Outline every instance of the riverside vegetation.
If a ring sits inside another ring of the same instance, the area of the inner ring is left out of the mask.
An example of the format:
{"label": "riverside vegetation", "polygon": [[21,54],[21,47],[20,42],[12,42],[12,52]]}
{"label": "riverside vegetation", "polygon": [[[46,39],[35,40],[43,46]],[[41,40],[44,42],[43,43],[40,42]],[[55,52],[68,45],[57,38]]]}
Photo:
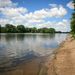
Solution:
{"label": "riverside vegetation", "polygon": [[56,30],[53,28],[40,28],[38,29],[34,27],[32,28],[24,27],[24,25],[20,25],[16,26],[10,24],[6,24],[5,27],[1,27],[1,24],[0,27],[0,32],[3,33],[55,33]]}
{"label": "riverside vegetation", "polygon": [[74,8],[74,9],[71,20],[71,33],[74,38],[75,38],[75,0],[73,0]]}

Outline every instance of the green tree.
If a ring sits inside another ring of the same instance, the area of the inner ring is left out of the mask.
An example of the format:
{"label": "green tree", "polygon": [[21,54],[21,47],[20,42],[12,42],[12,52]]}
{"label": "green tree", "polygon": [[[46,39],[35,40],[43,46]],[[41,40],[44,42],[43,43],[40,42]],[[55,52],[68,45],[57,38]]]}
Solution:
{"label": "green tree", "polygon": [[31,32],[31,28],[25,28],[25,32],[27,33]]}
{"label": "green tree", "polygon": [[25,27],[22,25],[18,25],[17,27],[17,31],[20,33],[22,33],[26,32]]}
{"label": "green tree", "polygon": [[34,27],[32,28],[25,28],[24,25],[18,25],[17,27],[13,25],[9,24],[6,24],[5,27],[1,27],[1,24],[0,27],[0,32],[3,33],[18,33],[16,32],[21,33],[55,33],[55,29],[53,28],[42,28],[38,29]]}
{"label": "green tree", "polygon": [[1,27],[1,33],[6,33],[5,27]]}
{"label": "green tree", "polygon": [[38,32],[37,31],[37,28],[33,27],[32,29],[31,27],[31,32],[34,33]]}
{"label": "green tree", "polygon": [[6,34],[7,33],[16,33],[16,27],[10,24],[6,24],[5,27]]}
{"label": "green tree", "polygon": [[74,8],[74,12],[75,10],[75,0],[73,0]]}
{"label": "green tree", "polygon": [[42,28],[37,30],[39,31],[37,32],[42,33],[55,33],[55,29],[53,28]]}
{"label": "green tree", "polygon": [[0,34],[1,32],[1,24],[0,26]]}
{"label": "green tree", "polygon": [[74,9],[71,20],[71,33],[74,34],[75,34],[75,0],[73,0],[74,8]]}
{"label": "green tree", "polygon": [[49,28],[49,33],[55,33],[55,29],[53,28]]}

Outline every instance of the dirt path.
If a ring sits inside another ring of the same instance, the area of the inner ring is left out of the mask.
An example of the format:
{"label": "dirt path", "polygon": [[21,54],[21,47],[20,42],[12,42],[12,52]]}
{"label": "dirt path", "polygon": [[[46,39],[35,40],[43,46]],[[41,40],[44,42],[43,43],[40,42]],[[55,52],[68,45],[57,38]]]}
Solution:
{"label": "dirt path", "polygon": [[47,70],[48,75],[75,75],[75,40],[74,40],[70,37],[66,39],[66,40],[57,51],[54,58],[53,59],[48,61],[46,64],[48,68],[48,72]]}

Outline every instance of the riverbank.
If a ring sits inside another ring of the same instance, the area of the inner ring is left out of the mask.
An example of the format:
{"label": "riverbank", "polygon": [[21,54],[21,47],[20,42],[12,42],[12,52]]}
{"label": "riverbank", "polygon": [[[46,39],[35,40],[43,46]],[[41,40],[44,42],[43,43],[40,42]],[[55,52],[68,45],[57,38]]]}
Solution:
{"label": "riverbank", "polygon": [[[0,68],[0,75],[46,75],[47,72],[47,69],[45,65],[45,61],[47,59],[47,57],[36,58],[37,59],[34,58],[26,63],[24,62],[18,65],[18,66],[12,67],[8,71],[7,69],[4,72],[3,71],[1,72],[1,68]],[[0,66],[1,67],[1,66]]]}
{"label": "riverbank", "polygon": [[48,69],[47,74],[50,75],[75,75],[75,41],[70,35],[61,45],[57,50],[52,58],[52,59],[49,60],[49,57],[47,62],[46,65]]}

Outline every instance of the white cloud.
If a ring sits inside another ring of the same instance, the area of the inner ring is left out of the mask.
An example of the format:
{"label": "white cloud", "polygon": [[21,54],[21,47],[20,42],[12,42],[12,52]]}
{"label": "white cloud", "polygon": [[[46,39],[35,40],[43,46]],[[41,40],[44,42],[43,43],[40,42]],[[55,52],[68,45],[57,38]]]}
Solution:
{"label": "white cloud", "polygon": [[57,4],[49,4],[49,6],[53,7],[57,7]]}
{"label": "white cloud", "polygon": [[19,16],[25,14],[28,10],[27,9],[22,7],[16,8],[9,8],[5,7],[7,8],[0,8],[0,12],[5,16],[8,17],[12,17]]}
{"label": "white cloud", "polygon": [[43,20],[47,18],[58,17],[62,17],[66,15],[67,14],[67,10],[62,6],[58,6],[60,7],[54,7],[50,9],[51,8],[47,8],[39,10],[25,14],[24,17],[24,21],[26,19],[28,21],[32,23],[33,22],[34,23],[35,22],[39,22],[37,23],[42,22],[43,22]]}
{"label": "white cloud", "polygon": [[57,25],[64,26],[66,26],[68,23],[69,22],[65,19],[63,19],[62,22],[58,22]]}
{"label": "white cloud", "polygon": [[61,17],[66,15],[67,14],[67,10],[62,6],[61,5],[58,7],[54,7],[50,9],[51,8],[49,8],[38,10],[32,13],[29,13],[25,15],[26,17],[26,18],[30,19],[34,18],[35,19],[41,19],[49,17],[49,18],[54,17]]}
{"label": "white cloud", "polygon": [[53,22],[49,21],[41,23],[42,24],[37,25],[39,29],[40,28],[44,27],[49,28],[54,28],[58,31],[70,31],[70,26],[69,28],[70,24],[69,26],[69,21],[65,19],[61,20],[63,21],[55,22]]}
{"label": "white cloud", "polygon": [[12,7],[17,5],[17,3],[14,3],[10,0],[0,0],[0,7]]}
{"label": "white cloud", "polygon": [[4,24],[10,24],[8,23],[12,24],[12,22],[8,19],[0,19],[0,24],[4,26],[6,25]]}
{"label": "white cloud", "polygon": [[48,16],[55,17],[61,17],[66,15],[67,14],[67,10],[61,5],[58,7],[51,8],[48,14],[50,15]]}
{"label": "white cloud", "polygon": [[70,21],[66,19],[64,19],[61,21],[56,23],[55,29],[58,31],[64,31],[62,32],[66,31],[70,31]]}
{"label": "white cloud", "polygon": [[[70,31],[70,25],[69,24],[71,23],[68,20],[64,19],[58,22],[54,22],[54,21],[45,21],[35,25],[35,24],[31,24],[31,23],[30,24],[29,23],[25,25],[29,27],[37,27],[37,28],[55,28],[56,29],[56,31],[63,31],[64,32],[64,31]],[[29,24],[29,25],[28,25]]]}
{"label": "white cloud", "polygon": [[[66,15],[67,14],[67,10],[62,6],[57,6],[59,7],[54,7],[50,9],[51,8],[40,9],[42,10],[37,10],[33,12],[28,12],[28,10],[26,8],[22,7],[16,8],[18,7],[13,8],[12,7],[10,11],[10,8],[5,7],[7,8],[0,8],[0,12],[7,18],[12,19],[10,20],[14,20],[14,22],[17,22],[19,24],[18,22],[20,21],[21,22],[25,24],[27,22],[30,23],[39,23],[44,21],[44,19],[54,17],[62,17]],[[25,22],[25,23],[24,23],[24,22]]]}
{"label": "white cloud", "polygon": [[74,5],[71,0],[67,5],[67,7],[71,8],[69,9],[74,9]]}

